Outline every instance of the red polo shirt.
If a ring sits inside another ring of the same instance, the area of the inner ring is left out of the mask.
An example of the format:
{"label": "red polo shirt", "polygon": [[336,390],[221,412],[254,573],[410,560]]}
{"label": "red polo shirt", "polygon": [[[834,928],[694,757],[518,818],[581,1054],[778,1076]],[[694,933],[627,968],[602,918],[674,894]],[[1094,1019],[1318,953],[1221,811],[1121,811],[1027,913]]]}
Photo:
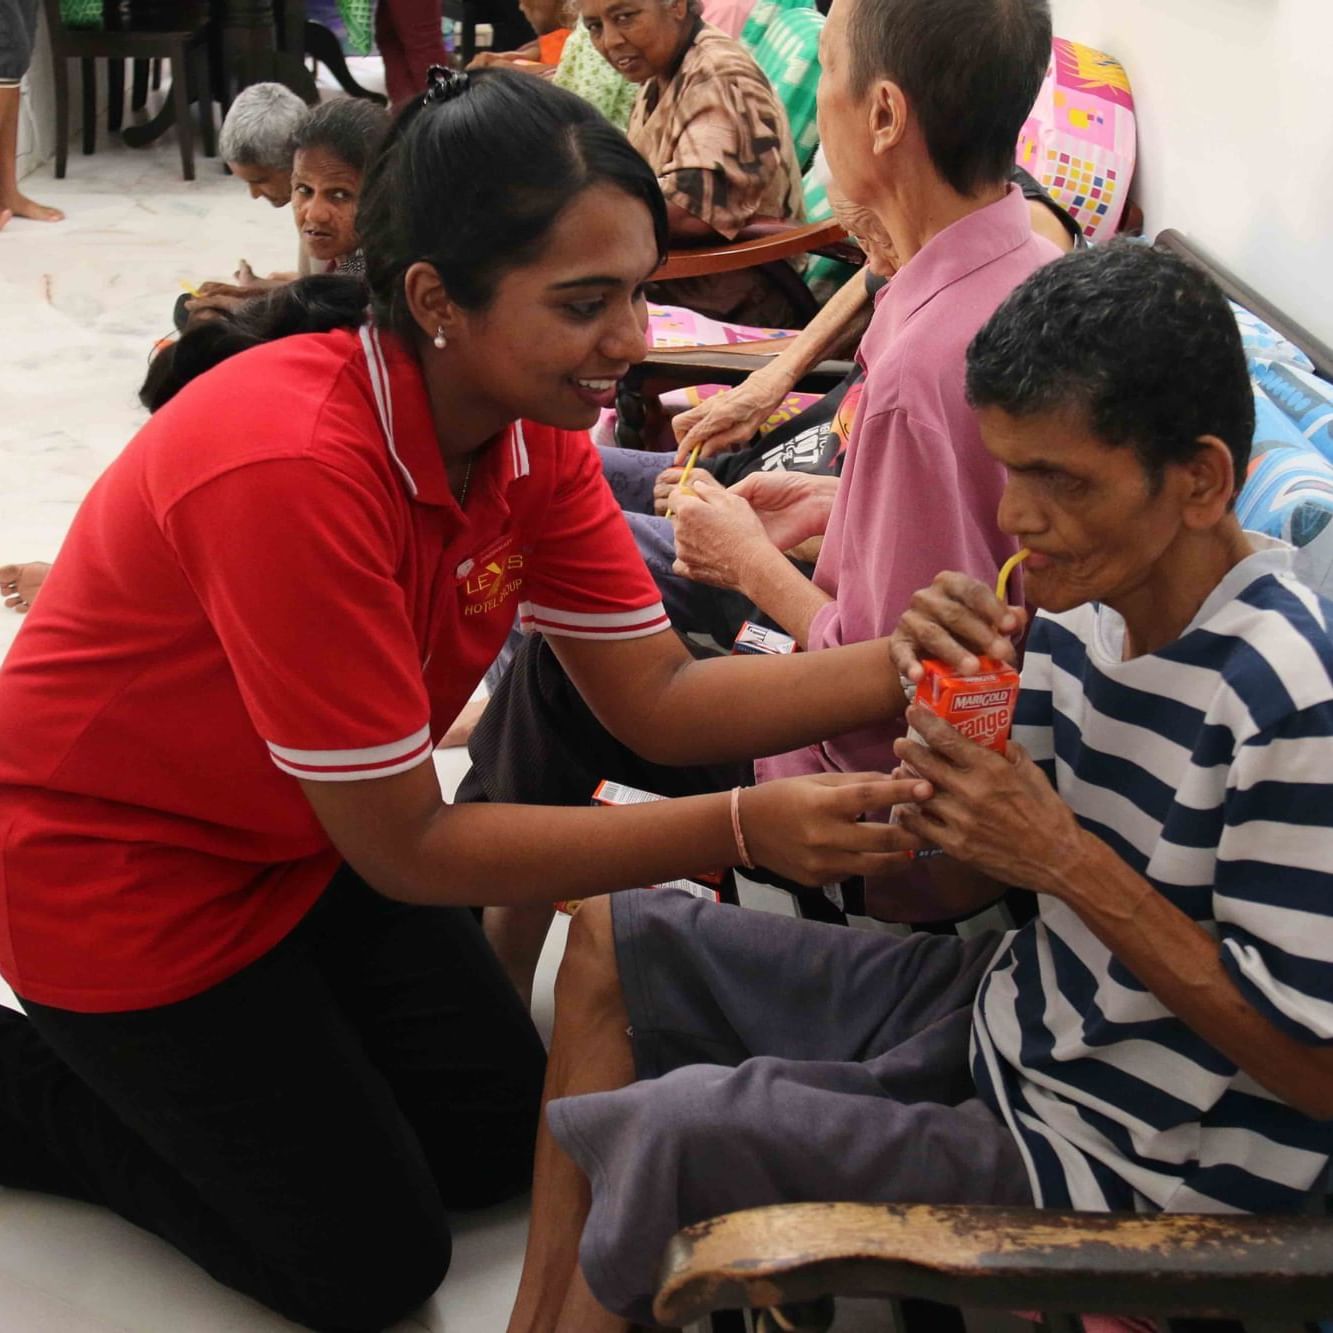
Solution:
{"label": "red polo shirt", "polygon": [[389,775],[428,761],[432,746],[466,702],[521,609],[524,623],[552,634],[621,638],[662,632],[669,623],[585,434],[516,422],[477,457],[464,512],[452,499],[416,360],[391,338],[364,330],[284,339],[233,358],[191,385],[147,424],[91,490],[0,676],[0,971],[22,997],[89,1013],[169,1004],[212,986],[273,947],[314,903],[340,861],[295,778],[341,781]]}

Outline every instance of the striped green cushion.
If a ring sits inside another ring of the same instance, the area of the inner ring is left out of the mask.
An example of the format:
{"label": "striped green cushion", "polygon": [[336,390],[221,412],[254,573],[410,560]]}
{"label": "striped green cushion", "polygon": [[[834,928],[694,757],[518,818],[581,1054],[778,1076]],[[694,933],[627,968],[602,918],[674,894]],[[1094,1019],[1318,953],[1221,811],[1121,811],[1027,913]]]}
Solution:
{"label": "striped green cushion", "polygon": [[763,10],[768,10],[760,39],[750,47],[756,61],[770,81],[787,112],[798,162],[804,167],[808,164],[818,143],[816,119],[816,94],[819,77],[818,42],[824,18],[816,9],[804,7],[782,8],[782,0],[759,0],[743,32],[743,39]]}

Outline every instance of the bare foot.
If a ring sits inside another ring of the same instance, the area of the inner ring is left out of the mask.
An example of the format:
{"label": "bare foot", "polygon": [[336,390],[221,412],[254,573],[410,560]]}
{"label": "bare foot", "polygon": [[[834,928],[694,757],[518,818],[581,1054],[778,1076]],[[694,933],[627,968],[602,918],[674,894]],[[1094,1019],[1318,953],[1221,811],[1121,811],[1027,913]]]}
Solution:
{"label": "bare foot", "polygon": [[0,595],[4,595],[4,604],[21,614],[26,613],[51,568],[48,562],[26,562],[28,563],[0,566]]}
{"label": "bare foot", "polygon": [[13,217],[13,211],[7,207],[0,210],[0,230],[2,230]]}
{"label": "bare foot", "polygon": [[438,748],[452,748],[464,746],[468,743],[470,737],[486,706],[487,700],[472,700],[467,703],[441,740]]}
{"label": "bare foot", "polygon": [[64,220],[65,215],[61,210],[40,204],[20,194],[8,201],[4,211],[15,217],[44,222],[55,222]]}

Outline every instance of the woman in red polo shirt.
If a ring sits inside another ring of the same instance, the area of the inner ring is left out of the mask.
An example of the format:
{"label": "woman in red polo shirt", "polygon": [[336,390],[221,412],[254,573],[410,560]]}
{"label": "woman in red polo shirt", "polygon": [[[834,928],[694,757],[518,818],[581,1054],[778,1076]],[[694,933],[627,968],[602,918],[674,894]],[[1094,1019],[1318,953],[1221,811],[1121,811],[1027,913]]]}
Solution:
{"label": "woman in red polo shirt", "polygon": [[[220,1280],[313,1327],[378,1329],[430,1295],[449,1265],[448,1209],[487,1204],[526,1187],[542,1078],[542,1045],[464,904],[528,903],[603,892],[753,859],[806,883],[875,870],[904,835],[858,817],[920,787],[869,776],[812,778],[619,810],[444,804],[429,754],[521,612],[614,734],[651,759],[678,765],[777,752],[890,717],[902,700],[884,643],[787,658],[692,661],[672,632],[584,433],[644,348],[642,287],[665,246],[665,214],[654,176],[621,135],[578,98],[524,76],[438,76],[424,101],[402,115],[368,178],[361,216],[374,318],[358,327],[277,340],[236,356],[192,382],[149,421],[93,488],[0,676],[0,967],[29,1015],[0,1013],[0,1181],[100,1202],[173,1243]],[[765,702],[803,699],[800,715]]]}

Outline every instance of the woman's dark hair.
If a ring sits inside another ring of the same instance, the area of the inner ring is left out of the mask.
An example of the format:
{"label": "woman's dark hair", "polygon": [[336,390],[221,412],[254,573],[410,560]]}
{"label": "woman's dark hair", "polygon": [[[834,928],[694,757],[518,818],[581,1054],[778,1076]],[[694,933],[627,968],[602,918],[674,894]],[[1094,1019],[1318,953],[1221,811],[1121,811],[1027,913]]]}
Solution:
{"label": "woman's dark hair", "polygon": [[993,407],[1018,418],[1070,408],[1083,414],[1093,436],[1109,445],[1132,447],[1156,486],[1168,465],[1193,458],[1199,437],[1212,434],[1226,443],[1232,455],[1237,489],[1244,482],[1255,426],[1254,397],[1238,326],[1225,294],[1204,271],[1169,253],[1129,240],[1071,253],[1038,270],[1008,297],[976,336],[967,352],[967,394],[974,407]]}
{"label": "woman's dark hair", "polygon": [[364,175],[391,124],[390,114],[382,107],[363,98],[339,97],[315,107],[293,137],[293,152],[308,150],[325,151]]}
{"label": "woman's dark hair", "polygon": [[436,79],[431,95],[404,108],[363,184],[356,227],[363,245],[376,320],[406,337],[415,331],[403,291],[404,274],[414,262],[432,263],[451,298],[467,310],[488,305],[502,274],[533,259],[561,212],[588,187],[605,183],[642,202],[650,211],[659,255],[667,249],[666,209],[656,175],[620,131],[583,98],[525,74],[491,69]]}
{"label": "woman's dark hair", "polygon": [[139,393],[140,401],[151,412],[156,412],[194,378],[232,356],[269,341],[294,334],[327,332],[339,328],[353,328],[363,321],[369,297],[362,279],[330,274],[311,275],[253,298],[232,312],[223,312],[188,329],[177,342],[167,345],[153,358]]}
{"label": "woman's dark hair", "polygon": [[875,78],[887,78],[901,86],[920,122],[930,159],[941,176],[965,197],[1005,180],[1015,155],[1017,139],[1035,101],[1051,56],[1052,31],[1049,0],[858,0],[845,29],[852,90],[860,96]]}

